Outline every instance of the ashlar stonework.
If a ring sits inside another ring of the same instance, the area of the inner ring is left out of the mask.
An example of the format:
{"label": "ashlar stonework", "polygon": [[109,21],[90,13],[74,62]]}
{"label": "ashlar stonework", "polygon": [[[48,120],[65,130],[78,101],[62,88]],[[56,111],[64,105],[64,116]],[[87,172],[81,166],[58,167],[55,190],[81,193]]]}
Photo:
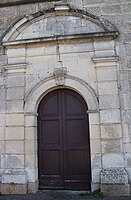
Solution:
{"label": "ashlar stonework", "polygon": [[41,101],[46,95],[55,90],[67,88],[76,92],[82,97],[88,107],[87,114],[89,118],[90,148],[91,172],[90,189],[93,191],[100,188],[102,192],[108,195],[129,196],[131,193],[130,189],[131,181],[131,99],[130,77],[131,51],[130,45],[131,41],[131,25],[130,21],[131,17],[130,9],[131,5],[130,1],[118,1],[112,0],[111,2],[103,0],[99,1],[94,0],[66,1],[30,1],[27,6],[24,1],[11,1],[4,4],[0,3],[0,35],[1,39],[0,54],[0,156],[0,181],[2,194],[16,194],[37,193],[39,186],[38,123],[38,108]]}

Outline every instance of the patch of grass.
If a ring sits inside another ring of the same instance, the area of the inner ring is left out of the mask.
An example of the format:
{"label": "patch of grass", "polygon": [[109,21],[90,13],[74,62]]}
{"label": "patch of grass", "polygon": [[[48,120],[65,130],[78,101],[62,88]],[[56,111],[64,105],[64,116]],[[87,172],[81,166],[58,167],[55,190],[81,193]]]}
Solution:
{"label": "patch of grass", "polygon": [[105,198],[104,197],[103,191],[102,193],[100,189],[99,189],[97,190],[96,190],[91,193],[93,197],[94,196],[96,198],[101,199]]}

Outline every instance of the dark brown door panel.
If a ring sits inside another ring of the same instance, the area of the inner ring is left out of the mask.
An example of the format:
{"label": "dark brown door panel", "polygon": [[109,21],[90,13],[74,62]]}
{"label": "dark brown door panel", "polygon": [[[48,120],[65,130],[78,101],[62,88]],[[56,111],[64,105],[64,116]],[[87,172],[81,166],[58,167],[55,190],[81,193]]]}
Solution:
{"label": "dark brown door panel", "polygon": [[39,148],[38,152],[39,168],[39,177],[40,189],[78,189],[90,190],[91,175],[90,152],[89,127],[87,112],[87,106],[85,102],[81,96],[75,92],[67,89],[60,89],[49,93],[44,97],[40,103],[38,110],[38,144]]}

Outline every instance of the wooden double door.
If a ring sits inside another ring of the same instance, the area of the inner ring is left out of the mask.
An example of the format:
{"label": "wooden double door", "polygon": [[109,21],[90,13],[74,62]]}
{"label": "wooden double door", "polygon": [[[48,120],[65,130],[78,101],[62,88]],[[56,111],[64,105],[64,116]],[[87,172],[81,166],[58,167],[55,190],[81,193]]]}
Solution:
{"label": "wooden double door", "polygon": [[77,93],[71,90],[67,89],[58,89],[51,92],[46,95],[41,101],[38,110],[38,154],[39,176],[39,189],[59,189],[90,190],[91,176],[90,151],[89,132],[89,125],[87,111],[87,106],[85,102],[81,96]]}

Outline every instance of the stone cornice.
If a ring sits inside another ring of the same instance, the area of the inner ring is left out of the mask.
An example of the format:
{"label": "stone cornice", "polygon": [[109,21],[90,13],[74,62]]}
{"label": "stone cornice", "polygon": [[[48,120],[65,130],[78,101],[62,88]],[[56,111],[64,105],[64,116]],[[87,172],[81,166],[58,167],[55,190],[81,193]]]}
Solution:
{"label": "stone cornice", "polygon": [[112,67],[117,66],[117,62],[119,61],[119,56],[107,56],[105,57],[96,57],[92,58],[92,60],[94,63],[96,68],[98,68],[101,67],[99,68],[104,67]]}
{"label": "stone cornice", "polygon": [[5,65],[4,68],[6,74],[9,75],[18,74],[22,74],[26,72],[26,70],[27,64],[25,63],[22,63],[18,64],[13,64]]}
{"label": "stone cornice", "polygon": [[[10,0],[6,0],[3,2],[2,3],[3,0],[1,0],[0,3],[0,7],[3,7],[14,6],[26,4],[35,3],[44,2],[42,3],[46,2],[45,3],[47,2],[51,2],[56,0],[18,0],[14,1]],[[57,0],[55,1],[59,1],[61,0]]]}
{"label": "stone cornice", "polygon": [[109,56],[105,57],[96,57],[92,58],[93,62],[96,63],[110,62],[116,62],[120,59],[119,58],[118,56]]}
{"label": "stone cornice", "polygon": [[30,39],[18,40],[14,41],[4,42],[2,43],[4,47],[5,46],[11,46],[25,44],[33,43],[46,42],[54,41],[63,40],[81,39],[88,38],[92,39],[94,38],[107,37],[105,38],[109,37],[116,38],[118,35],[118,33],[114,32],[107,33],[103,32],[104,33],[90,33],[82,34],[66,35],[49,37],[34,39],[35,38]]}

